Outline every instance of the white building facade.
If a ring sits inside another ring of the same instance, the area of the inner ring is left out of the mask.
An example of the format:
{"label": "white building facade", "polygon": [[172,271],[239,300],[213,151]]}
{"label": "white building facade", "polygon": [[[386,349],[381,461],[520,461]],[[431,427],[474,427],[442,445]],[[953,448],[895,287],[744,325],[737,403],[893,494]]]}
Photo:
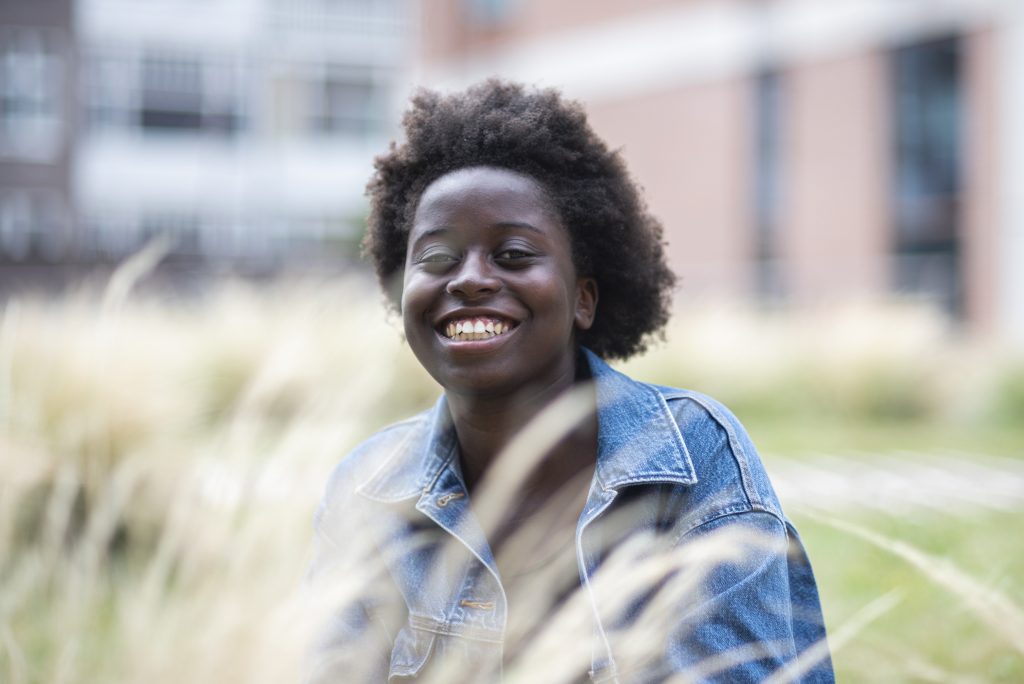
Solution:
{"label": "white building facade", "polygon": [[119,259],[159,234],[170,238],[178,255],[225,263],[249,262],[266,266],[296,251],[313,256],[336,242],[343,252],[358,238],[366,208],[362,193],[373,159],[393,136],[397,93],[405,91],[410,23],[406,0],[77,0],[77,25],[80,47],[82,121],[72,175],[78,213],[80,242],[99,259]]}

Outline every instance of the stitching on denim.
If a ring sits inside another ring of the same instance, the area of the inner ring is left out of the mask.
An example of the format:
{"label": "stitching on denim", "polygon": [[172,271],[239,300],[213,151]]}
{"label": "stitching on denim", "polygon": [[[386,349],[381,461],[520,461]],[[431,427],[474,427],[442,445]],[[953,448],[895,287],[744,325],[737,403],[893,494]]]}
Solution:
{"label": "stitching on denim", "polygon": [[680,465],[687,469],[696,483],[697,479],[696,473],[690,456],[688,447],[673,413],[672,412],[664,395],[654,387],[647,385],[646,387],[656,395],[659,405],[662,409],[659,419],[669,424],[668,427],[674,436],[679,450]]}
{"label": "stitching on denim", "polygon": [[454,441],[449,447],[448,452],[445,457],[441,459],[441,462],[436,471],[432,476],[427,478],[427,482],[422,489],[422,494],[427,494],[432,491],[441,476],[452,461],[456,452],[457,442]]}
{"label": "stitching on denim", "polygon": [[697,393],[688,393],[687,398],[703,408],[725,431],[728,437],[733,459],[740,471],[744,494],[751,506],[764,504],[757,492],[749,468],[749,460],[750,456],[739,441],[733,424],[719,408],[707,398]]}
{"label": "stitching on denim", "polygon": [[678,484],[693,485],[699,481],[686,441],[680,429],[674,413],[659,386],[648,383],[637,382],[641,389],[652,395],[653,401],[657,403],[658,409],[651,414],[651,421],[654,426],[673,434],[673,445],[676,449],[676,463],[678,471],[687,473],[688,477],[682,478],[670,470],[650,471],[637,474],[625,479],[612,478],[612,483],[601,477],[600,469],[595,469],[595,480],[603,491],[613,490],[620,486],[648,482],[670,482]]}
{"label": "stitching on denim", "polygon": [[615,487],[604,487],[605,491],[614,491],[618,488],[625,485],[644,484],[669,483],[690,486],[696,483],[696,480],[687,479],[662,471],[660,472],[647,472],[639,473],[635,476],[617,481]]}
{"label": "stitching on denim", "polygon": [[605,649],[610,667],[615,668],[614,656],[598,610],[590,579],[590,570],[589,566],[590,556],[584,552],[583,543],[583,532],[591,524],[605,511],[609,508],[616,497],[617,493],[613,488],[611,497],[599,506],[585,519],[577,527],[574,542],[574,551],[576,555],[578,566],[581,572],[583,585],[588,595],[594,618],[596,630]]}
{"label": "stitching on denim", "polygon": [[[397,675],[404,678],[405,677],[417,675],[430,658],[433,652],[436,641],[436,633],[426,630],[416,630],[425,632],[430,635],[430,639],[422,655],[415,652],[412,666],[407,665],[398,667],[397,672],[394,667],[389,667],[389,680],[392,675]],[[410,622],[410,627],[415,630],[417,629]]]}
{"label": "stitching on denim", "polygon": [[454,626],[447,622],[443,622],[432,619],[410,614],[408,620],[410,628],[445,636],[452,636],[480,642],[495,644],[500,644],[504,642],[501,636],[490,636],[488,633],[493,631],[482,628],[471,628],[464,626]]}
{"label": "stitching on denim", "polygon": [[[422,423],[427,422],[431,411],[421,413],[416,417],[391,426],[377,433],[374,437],[390,432],[400,427],[404,427],[408,429],[402,437],[400,442],[382,462],[378,468],[362,482],[354,488],[355,492],[372,500],[379,501],[388,501],[392,499],[373,495],[367,491],[367,487],[378,479],[378,476],[391,466],[392,462],[405,452],[408,445],[417,435]],[[416,492],[409,494],[401,499],[413,497]],[[349,454],[348,458],[353,457]]]}
{"label": "stitching on denim", "polygon": [[685,537],[689,535],[701,527],[727,517],[750,514],[764,514],[773,518],[785,527],[787,522],[774,512],[763,508],[756,508],[744,506],[731,506],[716,512],[717,513],[706,516],[693,524],[686,530],[675,537],[672,542],[673,546],[677,544]]}

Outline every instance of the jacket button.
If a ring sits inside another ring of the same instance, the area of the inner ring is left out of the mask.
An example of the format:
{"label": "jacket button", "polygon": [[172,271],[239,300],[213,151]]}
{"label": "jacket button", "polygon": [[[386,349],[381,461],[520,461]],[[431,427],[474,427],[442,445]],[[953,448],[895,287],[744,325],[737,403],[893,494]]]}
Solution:
{"label": "jacket button", "polygon": [[461,498],[465,496],[465,492],[455,492],[453,493],[448,493],[440,496],[437,500],[437,505],[440,507],[445,507],[453,500]]}
{"label": "jacket button", "polygon": [[479,601],[466,599],[462,599],[459,604],[460,606],[483,610],[493,610],[496,604],[492,601]]}

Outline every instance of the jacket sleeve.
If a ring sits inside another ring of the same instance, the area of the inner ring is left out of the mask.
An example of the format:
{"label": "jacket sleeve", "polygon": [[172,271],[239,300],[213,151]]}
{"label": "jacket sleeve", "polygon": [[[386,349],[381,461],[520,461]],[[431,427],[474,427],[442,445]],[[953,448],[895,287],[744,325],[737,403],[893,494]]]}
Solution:
{"label": "jacket sleeve", "polygon": [[712,549],[711,556],[717,557],[713,547],[718,541],[727,546],[726,552],[705,571],[697,569],[701,576],[700,587],[695,600],[684,605],[667,647],[666,664],[673,672],[684,672],[695,681],[760,682],[777,673],[782,681],[833,682],[831,666],[825,649],[822,662],[814,663],[813,634],[824,638],[816,589],[811,596],[805,595],[806,579],[801,573],[810,573],[810,568],[795,531],[780,518],[768,512],[746,511],[720,516],[688,532],[678,543],[684,547],[701,544]]}
{"label": "jacket sleeve", "polygon": [[671,672],[693,671],[696,681],[759,682],[777,672],[782,681],[833,682],[819,599],[811,567],[795,529],[784,516],[765,469],[746,430],[728,409],[706,396],[688,392],[686,400],[673,402],[674,414],[691,455],[698,482],[690,486],[673,489],[673,503],[666,510],[668,544],[693,583],[666,603],[674,611],[664,665]]}

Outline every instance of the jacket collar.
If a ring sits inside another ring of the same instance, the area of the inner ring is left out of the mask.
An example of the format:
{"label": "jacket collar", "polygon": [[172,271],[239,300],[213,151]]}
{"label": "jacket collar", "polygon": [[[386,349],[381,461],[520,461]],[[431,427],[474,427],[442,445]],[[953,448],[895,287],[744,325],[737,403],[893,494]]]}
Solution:
{"label": "jacket collar", "polygon": [[[584,347],[583,352],[595,384],[598,419],[598,459],[594,481],[606,491],[634,484],[664,482],[693,485],[697,480],[686,443],[662,393],[654,386],[638,382],[614,370],[595,354]],[[431,494],[444,473],[450,468],[461,482],[456,435],[443,394],[433,408],[418,417],[405,437],[380,466],[357,490],[369,498],[386,502],[394,502]]]}
{"label": "jacket collar", "polygon": [[697,481],[689,451],[673,415],[662,393],[654,386],[636,381],[613,369],[589,349],[583,349],[595,383],[598,417],[598,459],[596,471],[597,482],[605,489],[614,489],[633,484],[656,482],[668,482],[691,485]]}
{"label": "jacket collar", "polygon": [[432,408],[419,415],[399,445],[384,457],[380,467],[363,483],[356,488],[358,492],[372,499],[388,502],[394,502],[430,493],[446,469],[453,467],[461,478],[456,435],[451,420],[445,397],[443,393]]}

